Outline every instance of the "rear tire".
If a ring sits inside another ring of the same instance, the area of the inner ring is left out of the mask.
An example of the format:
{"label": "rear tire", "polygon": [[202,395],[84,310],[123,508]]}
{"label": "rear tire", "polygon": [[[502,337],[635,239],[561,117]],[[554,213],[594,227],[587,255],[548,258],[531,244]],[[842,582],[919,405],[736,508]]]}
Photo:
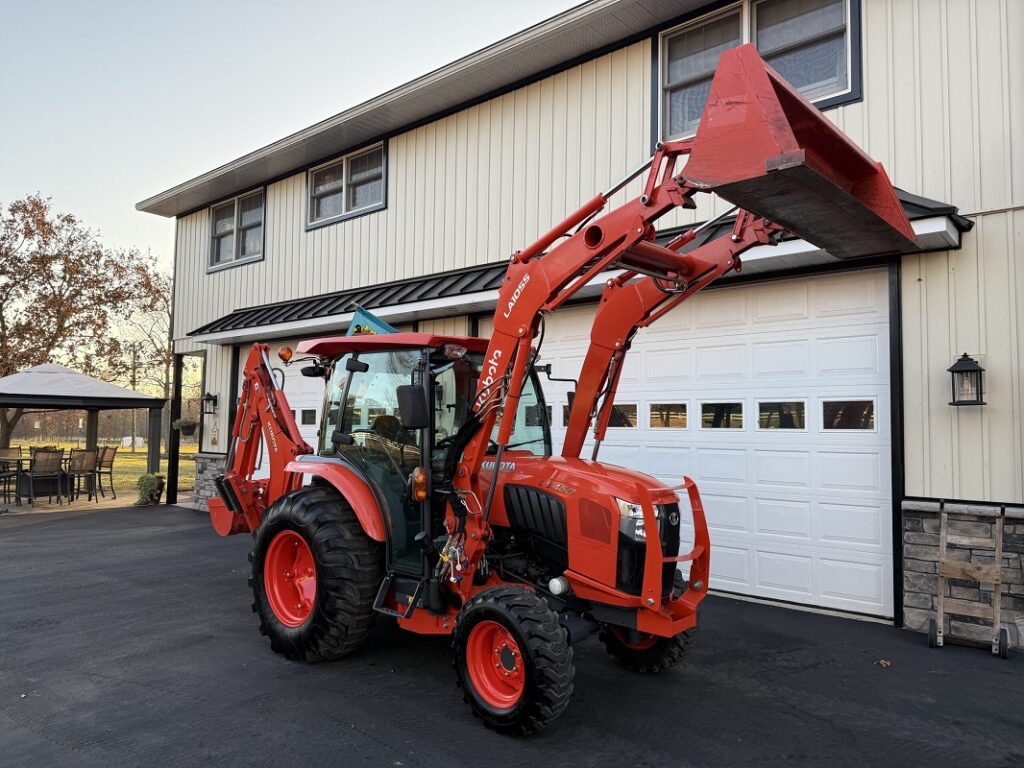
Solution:
{"label": "rear tire", "polygon": [[634,633],[620,627],[605,626],[600,635],[608,653],[622,666],[627,670],[645,674],[660,673],[668,670],[685,659],[691,651],[696,639],[697,627],[672,637],[665,638],[639,633]]}
{"label": "rear tire", "polygon": [[458,616],[452,646],[457,683],[474,714],[488,727],[498,732],[519,735],[531,734],[541,730],[561,715],[570,701],[574,675],[573,654],[565,628],[560,625],[557,615],[539,595],[529,589],[514,587],[496,587],[480,593],[467,602]]}
{"label": "rear tire", "polygon": [[260,616],[260,632],[269,637],[272,649],[290,659],[316,662],[342,657],[356,650],[371,628],[373,617],[373,602],[383,574],[383,546],[365,533],[353,509],[340,493],[331,486],[315,485],[297,490],[278,499],[267,511],[255,534],[254,548],[249,557],[253,569],[249,582],[254,594],[253,610]]}

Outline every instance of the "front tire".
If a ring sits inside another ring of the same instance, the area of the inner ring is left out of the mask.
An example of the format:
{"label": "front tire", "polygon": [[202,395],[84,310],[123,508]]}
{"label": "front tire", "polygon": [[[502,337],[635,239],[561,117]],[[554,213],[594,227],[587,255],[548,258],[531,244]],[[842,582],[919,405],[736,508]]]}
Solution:
{"label": "front tire", "polygon": [[481,719],[487,727],[502,733],[522,735],[540,731],[559,716],[567,707],[572,693],[574,672],[573,655],[565,628],[560,625],[557,615],[539,595],[527,589],[514,587],[496,587],[480,593],[467,602],[458,617],[453,638],[453,659],[458,685],[475,716]]}
{"label": "front tire", "polygon": [[268,636],[273,650],[291,659],[315,662],[339,658],[356,650],[372,626],[374,598],[383,574],[383,546],[366,535],[349,503],[333,487],[316,485],[303,488],[281,497],[269,508],[255,534],[254,548],[249,557],[253,569],[249,583],[254,595],[253,610],[260,616],[260,632]]}
{"label": "front tire", "polygon": [[672,637],[666,638],[635,632],[619,627],[606,626],[602,631],[600,637],[608,652],[621,666],[630,671],[646,674],[665,672],[681,662],[688,656],[695,642],[697,631],[696,627]]}

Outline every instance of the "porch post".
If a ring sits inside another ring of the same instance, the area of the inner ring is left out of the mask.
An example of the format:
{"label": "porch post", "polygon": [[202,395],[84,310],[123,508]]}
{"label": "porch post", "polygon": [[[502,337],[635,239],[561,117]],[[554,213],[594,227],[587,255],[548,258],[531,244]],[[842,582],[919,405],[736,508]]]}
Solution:
{"label": "porch post", "polygon": [[149,434],[147,471],[154,474],[158,473],[160,468],[162,413],[162,408],[149,408]]}
{"label": "porch post", "polygon": [[96,409],[89,409],[86,414],[86,423],[85,446],[86,450],[96,450],[98,441],[98,417],[99,411]]}
{"label": "porch post", "polygon": [[[178,430],[171,428],[168,437],[168,465],[165,498],[168,505],[177,504],[177,495],[180,460],[180,434]],[[183,364],[183,354],[174,354],[172,389],[170,405],[170,423],[181,418],[181,399]]]}

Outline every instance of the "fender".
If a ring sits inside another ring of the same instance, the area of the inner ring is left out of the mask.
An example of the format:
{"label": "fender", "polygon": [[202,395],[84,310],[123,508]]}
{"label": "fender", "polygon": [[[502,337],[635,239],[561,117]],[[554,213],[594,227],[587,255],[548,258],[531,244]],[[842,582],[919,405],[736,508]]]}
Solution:
{"label": "fender", "polygon": [[293,460],[286,467],[287,471],[299,474],[307,474],[320,477],[341,493],[352,506],[365,533],[377,542],[385,542],[387,537],[384,516],[376,496],[363,478],[340,462],[333,460],[316,460],[320,457],[310,456],[302,460]]}

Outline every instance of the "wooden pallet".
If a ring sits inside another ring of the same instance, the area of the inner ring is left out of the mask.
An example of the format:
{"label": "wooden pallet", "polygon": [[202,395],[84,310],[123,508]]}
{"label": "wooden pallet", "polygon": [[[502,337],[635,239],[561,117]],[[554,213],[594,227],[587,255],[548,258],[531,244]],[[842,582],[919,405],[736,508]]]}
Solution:
{"label": "wooden pallet", "polygon": [[[949,512],[945,509],[945,503],[940,501],[940,531],[936,617],[929,621],[929,648],[943,647],[946,638],[955,643],[973,644],[965,639],[952,636],[946,637],[943,627],[946,611],[961,615],[991,620],[992,626],[991,653],[1004,659],[1008,657],[1009,636],[1007,630],[1000,625],[1001,613],[1003,534],[1006,506],[1001,507],[995,523],[993,540],[994,564],[988,565],[947,559],[947,536]],[[945,596],[948,579],[966,580],[993,585],[992,605],[987,608],[983,605],[969,601]]]}

